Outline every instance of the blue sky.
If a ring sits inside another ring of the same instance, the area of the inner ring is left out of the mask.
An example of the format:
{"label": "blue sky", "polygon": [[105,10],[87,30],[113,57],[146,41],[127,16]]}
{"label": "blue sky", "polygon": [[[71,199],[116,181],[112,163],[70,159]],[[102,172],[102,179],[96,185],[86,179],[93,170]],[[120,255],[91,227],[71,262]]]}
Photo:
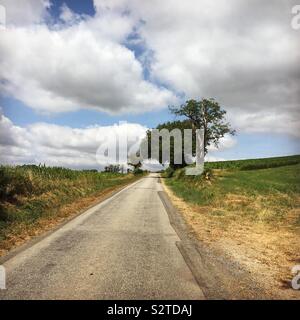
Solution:
{"label": "blue sky", "polygon": [[[115,54],[123,54],[118,63],[125,63],[125,81],[119,80],[121,95],[108,93],[106,99],[96,96],[94,100],[83,91],[94,92],[98,82],[92,83],[89,88],[85,81],[73,88],[74,79],[78,80],[78,75],[72,75],[72,68],[61,74],[63,79],[61,83],[67,85],[66,93],[62,92],[60,85],[55,85],[56,77],[46,81],[48,91],[51,86],[51,99],[44,104],[42,85],[45,79],[40,75],[32,77],[29,88],[23,91],[16,79],[4,77],[1,81],[4,85],[0,103],[3,115],[11,122],[11,126],[25,128],[41,123],[76,129],[82,129],[93,126],[110,126],[121,121],[125,121],[152,128],[160,123],[174,120],[174,116],[169,114],[167,106],[175,100],[178,104],[189,98],[214,97],[229,111],[229,118],[238,133],[231,145],[211,154],[212,158],[223,159],[253,158],[300,154],[299,135],[294,132],[298,127],[297,111],[298,103],[295,99],[297,92],[291,92],[289,96],[294,97],[293,104],[288,101],[289,109],[284,107],[275,94],[270,95],[269,101],[264,97],[270,92],[276,92],[276,86],[281,89],[283,80],[277,76],[277,66],[274,60],[274,83],[269,83],[273,73],[272,65],[267,66],[271,76],[266,78],[264,69],[261,75],[254,75],[250,67],[244,65],[239,76],[234,59],[230,53],[219,55],[216,48],[227,44],[214,43],[214,38],[208,37],[209,30],[195,38],[190,29],[185,30],[185,25],[179,26],[167,19],[158,29],[152,17],[159,17],[160,11],[143,11],[142,5],[133,2],[127,7],[112,7],[106,10],[102,8],[103,3],[97,0],[94,7],[93,0],[52,0],[50,9],[41,8],[41,13],[33,12],[40,15],[39,25],[48,26],[49,40],[53,39],[53,23],[58,25],[67,49],[69,45],[61,30],[69,30],[74,38],[84,29],[86,34],[92,34],[95,40],[100,29],[100,42],[91,43],[91,51],[97,44],[101,53],[102,40],[104,46],[111,45],[113,49],[112,59],[104,56],[105,65],[99,62],[99,75],[94,78],[101,81],[101,69],[107,67],[108,61],[114,61]],[[215,25],[216,29],[228,30],[229,42],[240,41],[231,30],[235,17],[228,17],[228,25]],[[266,64],[263,57],[258,58],[255,50],[252,46],[249,55],[244,59],[253,59],[252,65]],[[222,74],[215,77],[213,67],[208,72],[203,61],[218,65],[220,58],[226,72],[222,73],[217,65],[215,73]],[[167,55],[168,47],[164,47],[166,42],[171,41],[171,33],[178,37],[178,42],[182,41],[182,45],[170,42],[175,48]],[[283,25],[282,30],[289,36],[286,50],[291,50],[293,34]],[[271,42],[263,33],[264,42],[258,52],[265,46],[272,57]],[[69,8],[67,13],[72,13],[69,19],[62,23],[62,9],[65,5]],[[89,40],[83,36],[82,44],[77,47],[78,52],[84,51]],[[209,47],[215,48],[208,54],[202,45],[202,41],[208,41]],[[70,51],[62,51],[60,55],[68,54],[76,61],[82,57],[73,57],[74,49]],[[279,5],[273,20],[281,27],[282,21],[277,19],[277,13],[283,9]],[[86,56],[82,64],[88,64],[79,74],[85,76],[84,72],[90,68]],[[129,90],[140,90],[148,90],[137,94],[137,98],[131,96]],[[39,59],[30,66],[31,70],[38,70]],[[107,74],[113,77],[117,69],[112,62],[113,71],[108,70]],[[245,36],[253,37],[253,29],[245,30]],[[122,98],[128,99],[128,103],[121,108]],[[54,50],[49,59],[59,57]],[[281,72],[290,82],[288,71]],[[33,84],[37,86],[31,96],[30,89]],[[140,106],[134,99],[140,99],[141,95],[143,99]],[[150,98],[154,99],[155,107],[151,108]],[[14,26],[9,32],[16,32],[18,26]],[[190,58],[185,61],[184,57],[192,52]],[[195,29],[200,24],[195,17]],[[34,55],[36,48],[28,46]],[[91,59],[97,60],[97,54],[91,55]],[[25,29],[33,24],[26,21]],[[49,17],[40,18],[46,11]],[[65,79],[70,72],[73,79]],[[254,9],[252,19],[257,19]],[[266,92],[259,96],[263,87]],[[19,62],[11,61],[13,67]],[[99,87],[107,85],[104,80]],[[5,86],[11,82],[15,87]],[[62,101],[62,107],[55,102]],[[107,17],[108,25],[103,22]],[[91,16],[83,18],[82,14]],[[37,31],[36,39],[40,39]],[[132,76],[127,72],[135,72]],[[240,52],[239,58],[245,53]],[[78,28],[80,22],[83,28]],[[241,88],[239,93],[235,88]],[[108,76],[107,82],[112,81]],[[291,66],[294,61],[291,57]],[[120,65],[120,74],[123,69]],[[254,34],[258,39],[260,35]],[[144,99],[145,94],[150,95]],[[45,96],[45,101],[50,98]],[[28,19],[32,19],[32,13]]]}
{"label": "blue sky", "polygon": [[60,11],[62,5],[65,4],[73,11],[79,14],[87,14],[91,16],[95,15],[95,11],[92,0],[83,0],[85,1],[79,0],[53,0],[55,1],[51,1],[52,6],[51,4],[50,12],[51,16],[55,17],[59,17]]}

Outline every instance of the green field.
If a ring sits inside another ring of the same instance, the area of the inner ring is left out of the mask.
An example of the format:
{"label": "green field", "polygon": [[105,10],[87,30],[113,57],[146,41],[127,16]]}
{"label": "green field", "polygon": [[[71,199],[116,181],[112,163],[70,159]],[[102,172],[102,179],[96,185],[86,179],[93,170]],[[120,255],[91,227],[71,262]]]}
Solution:
{"label": "green field", "polygon": [[[166,170],[163,180],[168,187],[167,191],[193,232],[197,239],[210,248],[237,261],[253,274],[257,276],[261,275],[260,282],[265,282],[265,274],[272,272],[272,281],[277,284],[278,291],[286,298],[286,290],[283,284],[290,283],[292,267],[299,262],[300,242],[300,169],[299,156],[277,158],[206,163],[204,172],[202,176],[186,176],[183,168],[175,171],[170,169]],[[265,283],[269,285],[269,280]]]}
{"label": "green field", "polygon": [[244,217],[253,221],[260,221],[268,223],[281,223],[291,227],[300,226],[300,218],[299,214],[300,202],[300,166],[299,162],[300,156],[295,156],[291,157],[286,157],[266,159],[207,163],[206,168],[211,174],[209,179],[197,176],[191,177],[185,175],[183,169],[174,172],[172,178],[166,179],[166,183],[172,188],[176,195],[188,202],[200,206],[206,206],[210,208],[210,214],[217,216],[227,217],[231,219],[236,219],[240,217]]}
{"label": "green field", "polygon": [[137,178],[131,174],[108,173],[93,171],[94,170],[79,171],[62,168],[39,166],[20,166],[14,167],[4,166],[0,166],[0,242],[31,227],[35,225],[40,219],[51,219],[56,216],[61,208],[78,200],[101,193],[105,191],[125,184],[135,180]]}
{"label": "green field", "polygon": [[229,161],[209,162],[205,162],[205,168],[210,169],[227,169],[250,170],[263,169],[272,168],[286,166],[290,165],[299,164],[300,162],[300,155],[296,155],[292,156],[281,157],[265,158],[256,159],[238,160]]}

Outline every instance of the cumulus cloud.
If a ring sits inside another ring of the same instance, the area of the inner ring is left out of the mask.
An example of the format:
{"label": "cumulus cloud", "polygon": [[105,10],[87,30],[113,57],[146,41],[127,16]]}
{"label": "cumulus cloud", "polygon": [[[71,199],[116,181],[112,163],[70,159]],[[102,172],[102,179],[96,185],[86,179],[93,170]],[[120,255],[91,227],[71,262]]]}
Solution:
{"label": "cumulus cloud", "polygon": [[213,144],[208,147],[208,152],[225,151],[223,150],[230,149],[236,146],[237,142],[236,138],[228,134],[227,133],[224,137],[219,140],[219,144],[217,148],[214,144],[213,146]]}
{"label": "cumulus cloud", "polygon": [[72,111],[81,108],[92,108],[110,113],[135,112],[142,112],[162,108],[176,101],[175,94],[163,87],[144,80],[142,64],[135,58],[135,54],[121,43],[130,33],[133,27],[132,21],[125,16],[119,15],[109,11],[93,18],[81,19],[64,5],[60,18],[64,23],[56,25],[51,28],[45,24],[33,24],[29,26],[9,26],[1,33],[0,50],[1,88],[5,93],[15,97],[36,110],[47,113]]}
{"label": "cumulus cloud", "polygon": [[5,8],[6,12],[6,25],[23,26],[30,25],[34,23],[39,23],[43,22],[48,15],[47,9],[50,7],[50,0],[33,0],[19,1],[5,0],[1,0],[1,5]]}
{"label": "cumulus cloud", "polygon": [[[283,1],[279,0],[264,1],[254,0],[248,2],[237,0],[222,0],[218,1],[202,0],[176,1],[172,0],[144,2],[137,0],[96,0],[96,9],[109,8],[117,13],[127,10],[135,21],[140,19],[144,21],[139,30],[141,36],[144,40],[151,55],[151,77],[166,84],[175,91],[184,93],[186,98],[215,97],[229,112],[230,118],[240,130],[249,130],[261,132],[272,132],[291,133],[290,123],[295,130],[295,118],[299,119],[300,95],[300,50],[299,33],[291,28],[291,8],[298,2],[294,0]],[[245,123],[245,119],[254,120],[251,124]],[[273,121],[275,117],[278,125],[276,130]]]}
{"label": "cumulus cloud", "polygon": [[296,138],[300,138],[300,107],[289,111],[285,109],[281,110],[280,108],[277,110],[261,110],[254,113],[248,113],[239,111],[234,115],[233,120],[233,124],[238,131],[242,131],[248,133],[258,133],[271,132],[280,134],[284,133]]}
{"label": "cumulus cloud", "polygon": [[0,113],[0,163],[9,164],[18,164],[31,163],[35,164],[44,163],[50,166],[62,166],[72,168],[91,168],[102,169],[107,163],[113,163],[115,159],[104,153],[102,159],[96,156],[98,148],[105,143],[111,146],[115,144],[116,137],[123,137],[126,131],[128,139],[127,145],[128,149],[132,147],[145,136],[147,128],[138,124],[128,123],[123,123],[112,126],[93,126],[81,129],[55,125],[44,123],[38,123],[25,127],[16,126],[6,117]]}
{"label": "cumulus cloud", "polygon": [[[293,134],[299,130],[300,84],[300,51],[299,32],[291,28],[291,9],[297,0],[244,1],[236,0],[191,0],[187,1],[171,0],[158,1],[122,0],[93,0],[96,12],[93,17],[75,14],[65,5],[61,8],[60,23],[53,25],[46,24],[47,9],[52,2],[44,0],[29,0],[18,4],[14,1],[4,1],[8,9],[9,23],[7,29],[1,32],[0,47],[1,91],[22,101],[30,107],[44,113],[67,112],[86,107],[114,114],[143,112],[161,109],[170,104],[181,103],[177,97],[191,98],[212,97],[219,101],[228,111],[229,119],[239,131],[256,132],[275,132]],[[129,49],[131,45],[140,47],[138,53]]]}

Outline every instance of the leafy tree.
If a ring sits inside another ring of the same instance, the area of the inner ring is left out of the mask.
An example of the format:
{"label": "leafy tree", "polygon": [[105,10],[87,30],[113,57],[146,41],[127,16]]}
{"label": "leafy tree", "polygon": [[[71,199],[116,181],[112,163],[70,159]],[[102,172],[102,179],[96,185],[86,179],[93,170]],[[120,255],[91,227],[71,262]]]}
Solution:
{"label": "leafy tree", "polygon": [[[176,121],[168,122],[160,124],[155,128],[159,130],[166,129],[171,133],[173,129],[177,129],[181,130],[182,137],[183,139],[184,133],[184,129],[193,129],[192,124],[190,120],[184,120],[182,121],[178,120]],[[175,164],[174,161],[175,156],[174,155],[174,139],[171,135],[170,140],[170,167],[174,169],[181,168],[186,166],[184,154],[184,141],[182,141],[182,164]],[[151,130],[148,130],[147,134],[148,148],[148,149],[150,153],[150,158],[154,159],[151,153]],[[159,159],[155,159],[158,160],[162,165],[162,142],[160,139],[158,149],[159,147]],[[195,155],[196,146],[195,139],[195,130],[193,130],[193,143],[192,147],[193,155]],[[144,142],[145,143],[146,139]]]}
{"label": "leafy tree", "polygon": [[232,130],[230,124],[227,122],[225,120],[226,111],[221,108],[218,102],[213,99],[202,99],[201,101],[193,100],[189,100],[184,104],[178,107],[173,106],[169,107],[170,112],[178,116],[183,116],[189,119],[192,125],[193,129],[204,129],[204,148],[205,154],[207,154],[208,148],[212,143],[217,147],[219,146],[219,141],[225,134],[229,134],[234,135],[236,130]]}
{"label": "leafy tree", "polygon": [[142,163],[140,161],[137,163],[129,163],[127,164],[131,166],[135,169],[140,169],[142,167]]}
{"label": "leafy tree", "polygon": [[142,164],[139,160],[138,163],[129,163],[127,164],[133,167],[133,172],[132,170],[133,174],[135,174],[136,175],[144,173],[143,172],[142,168],[141,170]]}
{"label": "leafy tree", "polygon": [[[184,137],[184,129],[192,129],[192,154],[188,156],[195,156],[196,150],[196,129],[204,129],[204,140],[205,154],[207,154],[208,148],[212,143],[217,147],[219,146],[219,140],[226,134],[234,135],[236,130],[232,130],[229,123],[225,121],[226,111],[222,109],[216,101],[212,99],[204,99],[200,101],[190,100],[178,107],[169,107],[170,111],[177,116],[186,117],[187,119],[168,122],[160,124],[155,128],[159,130],[166,129],[171,133],[173,129],[177,129],[181,130],[182,138]],[[175,164],[174,143],[174,139],[172,135],[170,135],[170,167],[173,169],[181,168],[186,166],[184,150],[184,138],[182,142],[182,164]],[[155,158],[153,154],[151,154],[152,148],[158,148],[159,158],[157,160],[162,164],[162,140],[160,140],[158,146],[151,146],[151,135],[152,131],[148,130],[146,137],[142,142],[144,148],[148,149],[151,159]]]}

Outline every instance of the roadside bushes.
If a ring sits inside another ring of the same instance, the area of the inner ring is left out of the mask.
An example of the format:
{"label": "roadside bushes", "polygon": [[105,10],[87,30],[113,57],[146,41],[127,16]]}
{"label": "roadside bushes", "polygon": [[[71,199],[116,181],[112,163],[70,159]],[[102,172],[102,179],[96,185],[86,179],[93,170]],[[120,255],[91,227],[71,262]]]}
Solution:
{"label": "roadside bushes", "polygon": [[173,175],[175,171],[172,167],[168,167],[164,172],[163,175],[163,177],[168,178],[174,177],[173,176]]}
{"label": "roadside bushes", "polygon": [[175,170],[173,168],[169,167],[164,171],[163,176],[165,178],[173,178],[178,180],[181,179],[198,180],[196,181],[203,180],[211,180],[213,177],[213,170],[208,168],[209,169],[205,169],[201,175],[197,176],[187,176],[185,172],[185,168],[183,168]]}
{"label": "roadside bushes", "polygon": [[33,185],[29,175],[21,169],[14,169],[9,167],[5,167],[1,166],[0,169],[0,221],[6,221],[10,220],[12,216],[16,213],[11,211],[11,206],[18,203],[18,197],[23,196],[27,196],[31,194],[33,190]]}
{"label": "roadside bushes", "polygon": [[134,175],[139,175],[144,173],[144,171],[139,168],[135,168],[133,172]]}
{"label": "roadside bushes", "polygon": [[0,167],[0,201],[8,202],[12,202],[16,201],[19,195],[23,195],[25,196],[30,194],[33,190],[33,185],[32,181],[27,173],[20,169],[15,169],[8,167]]}

